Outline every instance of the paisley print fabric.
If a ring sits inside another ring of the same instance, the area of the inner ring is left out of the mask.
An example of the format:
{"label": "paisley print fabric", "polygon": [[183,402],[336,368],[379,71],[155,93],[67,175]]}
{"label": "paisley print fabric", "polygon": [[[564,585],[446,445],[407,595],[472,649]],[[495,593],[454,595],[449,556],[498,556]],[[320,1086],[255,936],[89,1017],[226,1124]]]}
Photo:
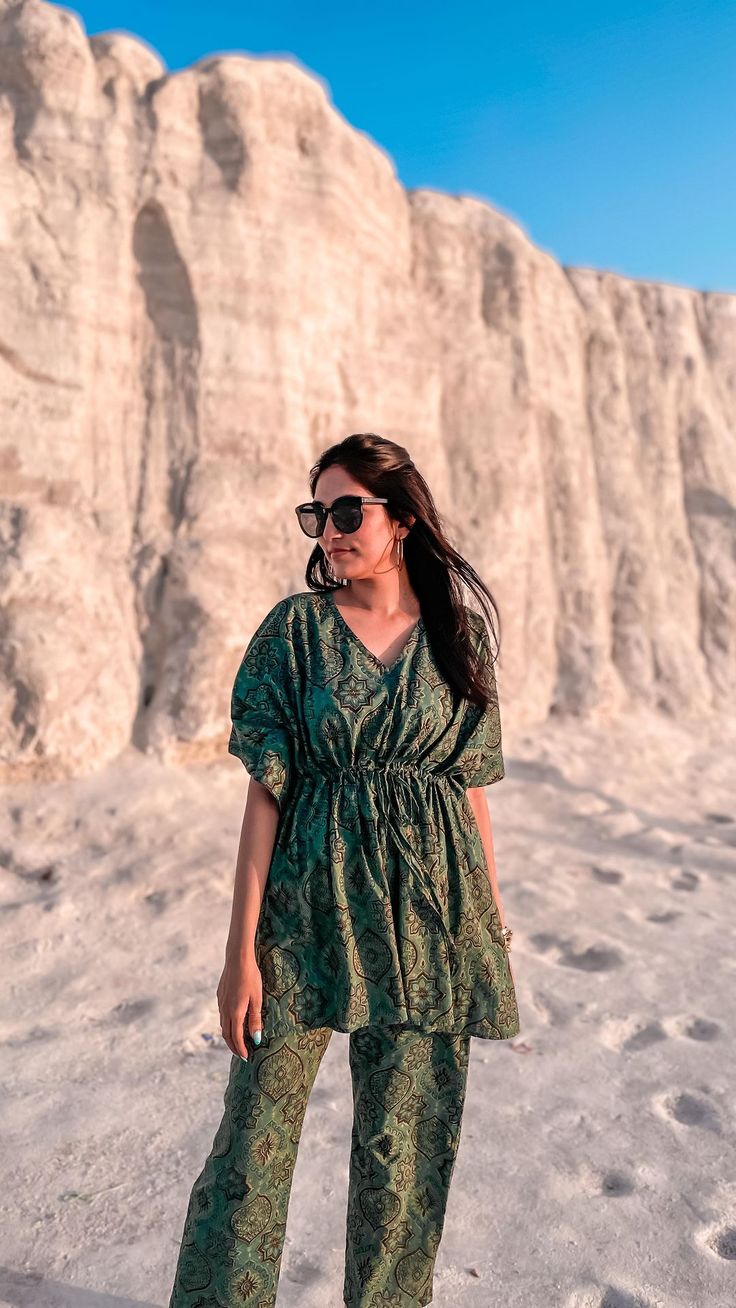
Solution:
{"label": "paisley print fabric", "polygon": [[[469,1037],[427,1032],[409,1027],[360,1028],[349,1035],[349,1056],[354,1104],[347,1206],[343,1299],[348,1308],[411,1308],[431,1303],[434,1269],[459,1142],[469,1063]],[[275,1308],[292,1180],[307,1101],[333,1029],[294,1029],[249,1052],[248,1062],[232,1056],[223,1116],[208,1158],[190,1193],[169,1308]]]}
{"label": "paisley print fabric", "polygon": [[[232,688],[230,750],[279,802],[279,822],[256,934],[256,955],[263,978],[263,1038],[285,1035],[295,1026],[352,1032],[366,1026],[410,1024],[428,1030],[503,1040],[520,1031],[516,993],[478,826],[465,790],[493,783],[504,776],[499,709],[491,703],[485,710],[456,696],[435,662],[424,621],[420,617],[398,657],[387,668],[355,635],[330,593],[304,591],[279,600],[261,622],[242,657]],[[480,613],[468,609],[474,637],[492,669],[486,625]]]}

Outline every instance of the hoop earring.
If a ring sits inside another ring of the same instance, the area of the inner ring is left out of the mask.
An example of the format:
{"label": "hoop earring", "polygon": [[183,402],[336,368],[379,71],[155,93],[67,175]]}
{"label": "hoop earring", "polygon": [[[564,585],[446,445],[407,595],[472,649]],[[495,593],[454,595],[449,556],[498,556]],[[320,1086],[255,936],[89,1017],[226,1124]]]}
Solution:
{"label": "hoop earring", "polygon": [[397,537],[397,567],[400,572],[403,566],[403,558],[404,552],[403,541],[403,537]]}

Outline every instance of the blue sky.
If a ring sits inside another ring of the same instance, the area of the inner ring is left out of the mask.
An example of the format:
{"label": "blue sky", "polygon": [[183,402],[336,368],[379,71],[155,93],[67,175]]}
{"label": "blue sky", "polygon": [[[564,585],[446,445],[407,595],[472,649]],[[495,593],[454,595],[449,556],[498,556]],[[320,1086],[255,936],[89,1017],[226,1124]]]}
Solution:
{"label": "blue sky", "polygon": [[65,6],[79,15],[88,33],[122,29],[145,39],[173,72],[209,54],[242,51],[252,55],[292,59],[321,79],[340,113],[390,153],[402,184],[470,195],[486,201],[520,222],[531,239],[562,262],[706,290],[736,291],[736,4],[729,0],[592,3],[438,3],[434,0],[338,4],[188,2],[143,4],[141,0],[86,0]]}

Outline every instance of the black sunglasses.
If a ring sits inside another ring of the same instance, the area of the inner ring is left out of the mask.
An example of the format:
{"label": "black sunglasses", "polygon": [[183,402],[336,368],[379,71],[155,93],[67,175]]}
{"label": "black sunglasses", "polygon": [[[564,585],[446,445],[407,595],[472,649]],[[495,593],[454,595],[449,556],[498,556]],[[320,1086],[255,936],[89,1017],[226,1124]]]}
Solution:
{"label": "black sunglasses", "polygon": [[363,504],[385,504],[389,502],[387,498],[352,495],[345,495],[337,498],[329,508],[317,500],[296,506],[295,511],[302,531],[308,536],[314,538],[322,536],[330,513],[336,530],[343,534],[355,533],[363,522]]}

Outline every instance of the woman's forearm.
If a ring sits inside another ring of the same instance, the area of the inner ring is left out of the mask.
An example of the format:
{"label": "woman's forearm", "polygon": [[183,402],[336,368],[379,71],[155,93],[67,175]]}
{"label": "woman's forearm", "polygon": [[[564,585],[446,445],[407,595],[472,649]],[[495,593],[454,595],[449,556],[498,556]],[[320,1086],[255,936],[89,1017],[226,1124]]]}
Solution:
{"label": "woman's forearm", "polygon": [[231,919],[225,955],[243,958],[253,957],[256,932],[264,890],[269,873],[279,818],[278,804],[264,785],[252,778],[249,783],[236,863]]}
{"label": "woman's forearm", "polygon": [[485,787],[468,788],[466,793],[476,819],[486,859],[488,877],[502,924],[505,920],[497,877],[491,820],[489,809],[485,794]]}

